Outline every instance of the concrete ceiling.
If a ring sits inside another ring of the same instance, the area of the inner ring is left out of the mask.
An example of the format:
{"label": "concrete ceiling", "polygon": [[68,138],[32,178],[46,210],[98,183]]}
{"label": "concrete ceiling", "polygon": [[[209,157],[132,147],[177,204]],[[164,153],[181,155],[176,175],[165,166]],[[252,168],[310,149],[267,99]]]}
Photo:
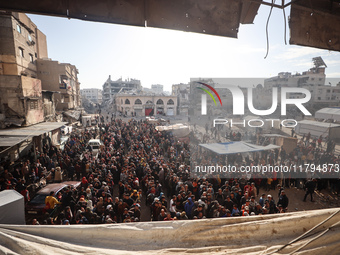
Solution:
{"label": "concrete ceiling", "polygon": [[340,0],[299,0],[291,4],[291,11],[289,24],[290,30],[290,44],[300,45],[331,50],[340,51]]}
{"label": "concrete ceiling", "polygon": [[[0,9],[10,11],[22,12],[73,18],[84,20],[129,25],[162,28],[193,32],[237,38],[238,29],[240,24],[252,24],[261,4],[272,5],[272,3],[258,0],[142,0],[47,0],[16,0],[12,1],[0,1]],[[291,10],[289,22],[290,34],[290,44],[294,44],[332,50],[340,51],[340,0],[292,0],[286,3],[282,0],[281,4],[273,4],[275,8],[285,8],[291,4]]]}
{"label": "concrete ceiling", "polygon": [[84,20],[110,23],[171,29],[237,38],[239,23],[247,24],[252,23],[259,7],[260,0],[256,0],[253,2],[247,1],[244,3],[240,0],[138,0],[62,0],[58,1],[54,0],[17,0],[13,1],[0,1],[0,9],[12,11],[56,16],[63,17],[74,18]]}

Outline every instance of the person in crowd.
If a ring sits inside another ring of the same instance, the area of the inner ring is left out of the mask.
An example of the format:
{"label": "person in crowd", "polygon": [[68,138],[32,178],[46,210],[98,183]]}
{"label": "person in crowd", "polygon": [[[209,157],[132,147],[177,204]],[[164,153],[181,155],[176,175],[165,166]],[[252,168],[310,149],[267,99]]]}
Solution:
{"label": "person in crowd", "polygon": [[261,206],[262,208],[264,205],[264,203],[266,199],[266,195],[264,192],[261,196],[260,200],[259,198],[259,203]]}
{"label": "person in crowd", "polygon": [[59,183],[57,182],[62,182],[63,178],[63,171],[61,170],[61,166],[60,168],[59,166],[55,168],[54,181],[54,182]]}
{"label": "person in crowd", "polygon": [[56,205],[62,204],[62,203],[58,201],[55,197],[55,192],[53,191],[51,191],[49,196],[46,196],[45,201],[45,206],[47,207],[45,207],[48,212],[52,212]]}
{"label": "person in crowd", "polygon": [[272,195],[269,194],[267,197],[269,206],[269,214],[273,214],[278,212],[274,199],[273,200]]}
{"label": "person in crowd", "polygon": [[315,193],[316,184],[317,180],[315,178],[311,180],[310,180],[305,183],[305,191],[306,191],[303,201],[306,202],[307,197],[309,194],[311,198],[311,202],[314,202],[313,197],[314,191]]}
{"label": "person in crowd", "polygon": [[184,207],[186,214],[190,220],[191,217],[192,218],[191,212],[194,205],[194,202],[192,201],[192,197],[189,197],[187,202],[186,202]]}
{"label": "person in crowd", "polygon": [[32,221],[32,225],[40,225],[39,221],[38,220],[34,218]]}
{"label": "person in crowd", "polygon": [[170,201],[169,211],[171,215],[171,216],[173,219],[176,215],[177,210],[176,207],[176,197],[177,196],[173,195],[171,200]]}
{"label": "person in crowd", "polygon": [[285,190],[281,190],[279,198],[277,204],[277,207],[279,207],[278,205],[281,205],[283,211],[286,212],[288,209],[289,200],[286,194],[285,195]]}

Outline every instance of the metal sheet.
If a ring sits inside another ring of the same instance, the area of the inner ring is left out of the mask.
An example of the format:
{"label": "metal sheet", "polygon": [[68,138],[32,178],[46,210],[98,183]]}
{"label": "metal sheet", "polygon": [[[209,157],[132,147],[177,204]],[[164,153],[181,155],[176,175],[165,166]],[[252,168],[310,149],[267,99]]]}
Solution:
{"label": "metal sheet", "polygon": [[236,38],[240,22],[242,11],[242,22],[246,24],[252,23],[255,16],[260,5],[258,3],[236,0],[176,0],[146,0],[142,1],[138,0],[71,0],[58,1],[48,0],[17,0],[15,1],[0,1],[0,9],[14,11],[73,18],[91,21],[140,26],[145,26],[178,30],[224,36]]}
{"label": "metal sheet", "polygon": [[0,1],[0,9],[14,11],[47,15],[64,17],[75,18],[84,20],[133,25],[140,26],[144,26],[144,2],[137,0],[66,0],[62,1],[46,0],[33,0],[29,1],[23,0],[18,0],[14,1]]}
{"label": "metal sheet", "polygon": [[62,1],[44,0],[45,1],[37,0],[28,1],[22,0],[18,0],[14,1],[0,1],[0,9],[5,10],[21,12],[28,12],[32,13],[43,14],[59,16],[65,16],[66,14],[66,4],[65,6],[66,1]]}
{"label": "metal sheet", "polygon": [[79,1],[68,1],[69,3],[68,10],[69,8],[69,17],[76,18],[85,20],[106,22],[120,24],[125,24],[139,26],[145,26],[144,11],[144,1],[136,0],[83,0]]}
{"label": "metal sheet", "polygon": [[4,136],[0,137],[0,147],[11,147],[15,145],[19,144],[27,139],[29,139],[25,136],[15,136],[17,137],[9,136]]}
{"label": "metal sheet", "polygon": [[312,1],[314,5],[309,5],[309,7],[300,5],[300,1],[296,3],[291,6],[290,22],[289,22],[291,38],[290,39],[290,44],[293,44],[318,48],[331,50],[340,51],[340,18],[338,9],[333,9],[332,14],[328,11],[326,11],[324,7],[316,5],[316,1]]}
{"label": "metal sheet", "polygon": [[254,19],[257,14],[259,8],[261,4],[261,0],[252,0],[251,2],[249,1],[243,1],[242,9],[241,14],[240,23],[245,24],[253,24]]}
{"label": "metal sheet", "polygon": [[241,153],[246,153],[262,151],[280,148],[280,146],[270,144],[266,146],[256,145],[252,144],[241,141],[239,142],[235,142],[217,143],[203,144],[199,144],[199,146],[203,147],[217,154],[221,155],[225,155]]}
{"label": "metal sheet", "polygon": [[38,136],[45,133],[55,130],[68,123],[69,122],[44,122],[38,124],[26,127],[19,128],[7,129],[0,130],[0,136],[28,136],[26,137]]}
{"label": "metal sheet", "polygon": [[242,5],[242,1],[236,0],[230,0],[226,1],[214,0],[209,1],[203,0],[189,0],[185,1],[181,0],[147,0],[146,11],[147,26],[172,29],[216,35],[232,37],[236,38],[238,30]]}

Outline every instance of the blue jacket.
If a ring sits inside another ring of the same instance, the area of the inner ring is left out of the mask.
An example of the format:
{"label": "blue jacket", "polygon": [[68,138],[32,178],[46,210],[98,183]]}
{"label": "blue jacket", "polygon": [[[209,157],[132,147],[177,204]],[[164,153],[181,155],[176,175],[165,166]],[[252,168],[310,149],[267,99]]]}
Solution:
{"label": "blue jacket", "polygon": [[194,205],[194,204],[191,197],[190,198],[189,196],[188,201],[185,205],[184,207],[186,214],[190,219],[191,217],[191,212]]}
{"label": "blue jacket", "polygon": [[233,208],[231,215],[234,216],[234,214],[239,214],[240,212],[237,208],[236,210]]}

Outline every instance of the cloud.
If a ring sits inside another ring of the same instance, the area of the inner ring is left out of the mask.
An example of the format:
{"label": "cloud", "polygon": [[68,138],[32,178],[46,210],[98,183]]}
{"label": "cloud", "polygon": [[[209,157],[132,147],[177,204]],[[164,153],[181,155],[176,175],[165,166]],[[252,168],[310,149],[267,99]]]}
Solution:
{"label": "cloud", "polygon": [[304,58],[312,56],[313,57],[319,56],[323,56],[327,55],[327,52],[329,51],[312,48],[306,47],[294,47],[292,48],[288,48],[281,53],[276,55],[275,58],[281,60],[286,60],[286,61],[299,59],[300,58]]}
{"label": "cloud", "polygon": [[329,73],[328,72],[327,77],[332,78],[339,78],[340,76],[340,72],[332,72],[334,73]]}
{"label": "cloud", "polygon": [[327,60],[327,63],[325,60],[326,65],[328,66],[332,66],[340,64],[340,60]]}
{"label": "cloud", "polygon": [[300,62],[301,61],[294,63],[294,66],[302,67],[311,68],[313,65],[312,61],[308,61]]}
{"label": "cloud", "polygon": [[254,48],[253,46],[249,45],[241,45],[237,47],[238,54],[242,54],[257,53],[265,53],[266,51],[266,49],[264,48]]}

